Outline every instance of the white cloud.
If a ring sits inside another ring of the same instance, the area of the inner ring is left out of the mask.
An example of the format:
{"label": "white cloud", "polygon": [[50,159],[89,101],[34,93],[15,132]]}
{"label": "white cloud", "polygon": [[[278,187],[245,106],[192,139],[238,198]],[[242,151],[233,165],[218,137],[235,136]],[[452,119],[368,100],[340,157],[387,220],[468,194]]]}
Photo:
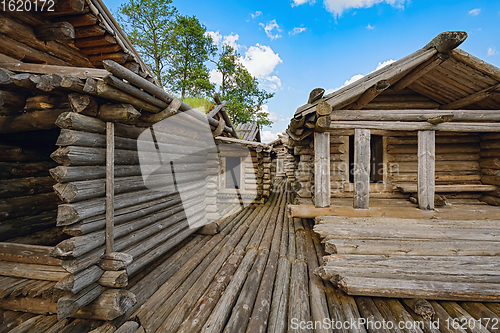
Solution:
{"label": "white cloud", "polygon": [[288,33],[290,34],[288,35],[294,35],[299,34],[307,30],[307,28],[303,27],[294,27],[294,29]]}
{"label": "white cloud", "polygon": [[375,27],[370,24],[368,24],[366,28],[369,30],[373,30]]}
{"label": "white cloud", "polygon": [[399,8],[404,8],[404,5],[407,0],[324,0],[324,4],[326,9],[330,12],[336,17],[341,16],[343,12],[352,8],[368,8],[380,3],[386,3],[392,6]]}
{"label": "white cloud", "polygon": [[213,44],[219,46],[223,44],[224,44],[228,45],[232,47],[236,50],[238,50],[240,46],[237,42],[239,38],[239,35],[234,33],[235,32],[231,32],[231,34],[226,36],[222,36],[219,31],[213,32],[215,31],[207,31],[206,33],[205,31],[205,36],[209,36],[213,39]]}
{"label": "white cloud", "polygon": [[261,132],[261,141],[267,143],[275,140],[278,139],[278,134],[281,134],[278,132],[273,132],[269,130],[265,130]]}
{"label": "white cloud", "polygon": [[274,92],[280,89],[282,84],[281,83],[281,79],[275,75],[271,76],[265,77],[264,78],[260,78],[259,83],[267,90]]}
{"label": "white cloud", "polygon": [[209,80],[212,84],[221,85],[222,83],[222,73],[221,73],[215,69],[212,69],[209,74]]}
{"label": "white cloud", "polygon": [[268,115],[268,119],[274,122],[288,121],[289,120],[285,117],[281,115],[278,115],[276,112],[272,111],[269,110],[269,106],[267,105],[262,105],[261,108],[260,112],[264,113]]}
{"label": "white cloud", "polygon": [[251,46],[245,53],[245,57],[241,59],[242,64],[246,67],[250,74],[258,78],[263,78],[269,76],[274,70],[277,65],[283,62],[278,53],[274,53],[270,46],[261,45],[257,43],[255,46]]}
{"label": "white cloud", "polygon": [[487,56],[493,56],[497,54],[498,54],[498,52],[495,47],[491,46],[493,47],[489,47],[487,52]]}
{"label": "white cloud", "polygon": [[[267,36],[272,40],[282,37],[282,36],[278,33],[282,31],[277,23],[275,19],[273,20],[268,22],[267,24],[262,23],[258,24],[265,29],[264,30]],[[277,32],[275,34],[273,31],[275,28]]]}
{"label": "white cloud", "polygon": [[240,46],[241,45],[237,44],[237,40],[239,39],[239,35],[232,32],[231,33],[231,34],[223,37],[223,44],[228,45],[234,48],[234,50],[238,50]]}
{"label": "white cloud", "polygon": [[306,3],[314,4],[315,2],[315,0],[292,0],[293,4],[292,2],[292,7],[298,6]]}
{"label": "white cloud", "polygon": [[481,11],[481,9],[480,8],[476,8],[469,11],[469,13],[470,15],[475,16],[479,15]]}
{"label": "white cloud", "polygon": [[219,31],[213,32],[215,31],[206,31],[205,34],[205,36],[209,36],[212,38],[213,44],[218,45],[219,45],[223,37],[222,36]]}
{"label": "white cloud", "polygon": [[256,11],[256,12],[251,14],[252,19],[254,19],[262,15],[263,13],[260,11]]}
{"label": "white cloud", "polygon": [[[343,85],[340,87],[327,89],[324,94],[325,96],[350,84],[364,77],[366,75],[359,74],[355,74],[357,75],[353,75],[350,79],[345,81]],[[389,65],[394,62],[396,61],[392,59],[383,62],[379,62],[375,70],[369,73],[372,73],[384,67]]]}
{"label": "white cloud", "polygon": [[376,71],[382,68],[395,62],[395,60],[391,59],[383,62],[379,62],[375,70]]}

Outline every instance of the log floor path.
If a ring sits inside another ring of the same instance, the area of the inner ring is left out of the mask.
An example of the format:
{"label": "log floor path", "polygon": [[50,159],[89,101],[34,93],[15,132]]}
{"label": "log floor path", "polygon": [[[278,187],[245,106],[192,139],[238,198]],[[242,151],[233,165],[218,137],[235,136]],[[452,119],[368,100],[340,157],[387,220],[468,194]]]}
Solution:
{"label": "log floor path", "polygon": [[[138,303],[127,313],[113,322],[107,323],[76,319],[67,319],[58,323],[56,317],[5,311],[0,315],[0,333],[7,332],[166,332],[206,333],[211,332],[237,333],[270,332],[413,333],[463,333],[467,332],[478,333],[499,332],[500,320],[500,303],[434,301],[356,296],[349,296],[328,281],[324,281],[315,274],[326,258],[323,245],[313,229],[313,220],[286,217],[286,206],[290,201],[290,194],[284,191],[285,183],[278,183],[266,204],[253,205],[220,221],[221,232],[215,236],[195,235],[186,240],[130,281],[127,288],[137,296]],[[483,319],[481,326],[475,320]]]}

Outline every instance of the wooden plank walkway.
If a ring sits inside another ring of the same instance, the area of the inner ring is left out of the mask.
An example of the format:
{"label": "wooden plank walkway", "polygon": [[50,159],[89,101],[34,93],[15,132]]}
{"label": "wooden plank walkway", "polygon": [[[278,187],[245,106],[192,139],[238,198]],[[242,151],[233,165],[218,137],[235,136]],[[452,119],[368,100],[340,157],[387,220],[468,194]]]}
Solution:
{"label": "wooden plank walkway", "polygon": [[[313,221],[304,219],[288,219],[284,211],[290,197],[283,189],[285,184],[280,184],[266,204],[252,206],[220,222],[222,232],[214,236],[195,235],[185,241],[130,281],[128,289],[136,294],[138,302],[133,309],[113,322],[103,323],[74,319],[56,322],[44,332],[116,332],[137,332],[239,332],[266,332],[411,333],[463,333],[467,332],[480,333],[497,332],[500,318],[500,303],[432,301],[355,296],[348,295],[328,281],[323,281],[315,273],[328,259],[318,236],[312,231]],[[8,311],[0,314],[0,332],[31,332],[36,325],[48,325],[55,316],[39,316]],[[469,320],[466,329],[451,327],[453,323],[464,318]],[[472,320],[483,319],[481,328],[472,328]],[[379,323],[386,325],[378,328]]]}
{"label": "wooden plank walkway", "polygon": [[428,220],[375,218],[318,217],[314,230],[323,240],[326,252],[330,254],[324,258],[325,263],[317,272],[324,280],[330,280],[350,295],[397,297],[417,297],[440,300],[471,301],[500,301],[500,220]]}

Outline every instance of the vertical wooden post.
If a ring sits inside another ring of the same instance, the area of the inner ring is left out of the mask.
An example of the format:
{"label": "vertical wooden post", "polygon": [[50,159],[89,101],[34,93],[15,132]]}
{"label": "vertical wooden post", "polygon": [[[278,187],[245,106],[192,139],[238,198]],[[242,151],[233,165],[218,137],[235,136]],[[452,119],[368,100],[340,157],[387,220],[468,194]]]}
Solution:
{"label": "vertical wooden post", "polygon": [[418,200],[420,209],[427,210],[434,210],[435,181],[435,130],[418,131]]}
{"label": "vertical wooden post", "polygon": [[320,133],[315,131],[314,136],[315,162],[314,166],[315,188],[315,207],[330,207],[330,197],[331,193],[330,182],[330,133],[326,132]]}
{"label": "vertical wooden post", "polygon": [[371,134],[369,129],[355,129],[354,138],[354,194],[353,207],[359,209],[369,209],[369,198],[370,176],[370,144]]}
{"label": "vertical wooden post", "polygon": [[114,145],[115,147],[114,138],[114,123],[110,122],[106,122],[106,143],[107,147],[106,152],[106,254],[111,254],[114,250]]}

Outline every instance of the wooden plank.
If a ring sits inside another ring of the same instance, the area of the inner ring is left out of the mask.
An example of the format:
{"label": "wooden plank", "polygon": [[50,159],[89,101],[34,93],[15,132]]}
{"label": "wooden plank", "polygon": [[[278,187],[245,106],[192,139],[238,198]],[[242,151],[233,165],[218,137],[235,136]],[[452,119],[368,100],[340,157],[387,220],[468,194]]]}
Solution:
{"label": "wooden plank", "polygon": [[316,207],[328,207],[330,204],[330,197],[331,193],[330,184],[330,135],[328,132],[322,133],[315,132],[314,135],[315,169],[315,203]]}
{"label": "wooden plank", "polygon": [[0,275],[5,276],[16,277],[49,281],[58,281],[63,278],[68,274],[62,267],[36,264],[32,264],[9,262],[0,262]]}
{"label": "wooden plank", "polygon": [[0,260],[13,262],[33,264],[49,265],[54,266],[59,266],[61,261],[59,259],[53,258],[49,255],[52,250],[54,248],[50,246],[28,245],[24,244],[7,243],[3,242],[0,245]]}
{"label": "wooden plank", "polygon": [[419,208],[425,210],[434,210],[435,178],[435,131],[418,131],[418,181],[417,185]]}
{"label": "wooden plank", "polygon": [[439,116],[453,116],[453,121],[468,122],[494,122],[500,120],[500,115],[498,111],[492,110],[439,110],[417,109],[411,109],[409,110],[358,110],[354,111],[350,110],[341,110],[331,113],[330,118],[333,121],[402,121],[411,122],[426,121],[429,119]]}
{"label": "wooden plank", "polygon": [[426,211],[411,207],[372,207],[366,210],[357,210],[351,207],[339,206],[332,206],[324,208],[317,208],[312,205],[288,205],[289,211],[289,217],[312,218],[320,216],[335,216],[358,217],[389,217],[405,219],[405,218],[418,219],[428,219],[432,218],[456,220],[488,220],[500,213],[500,209],[495,207],[489,206],[482,207],[474,206],[473,208],[456,206],[451,209],[440,208],[439,211]]}
{"label": "wooden plank", "polygon": [[338,283],[341,289],[347,293],[353,295],[400,298],[416,298],[447,300],[457,300],[497,302],[500,300],[500,284],[472,283],[453,283],[434,281],[400,280],[396,279],[370,278],[344,276]]}
{"label": "wooden plank", "polygon": [[370,172],[370,139],[371,137],[369,129],[355,129],[354,142],[354,196],[353,207],[357,209],[368,209],[369,207]]}
{"label": "wooden plank", "polygon": [[106,153],[106,234],[106,254],[110,254],[114,252],[114,145],[115,147],[114,138],[114,123],[110,122],[106,122],[106,146],[107,144]]}
{"label": "wooden plank", "polygon": [[48,74],[57,74],[64,75],[66,74],[84,78],[87,77],[102,78],[109,74],[109,72],[103,69],[87,68],[77,67],[61,66],[49,65],[26,63],[12,63],[0,62],[0,67],[5,69],[17,72],[27,73]]}
{"label": "wooden plank", "polygon": [[330,130],[363,128],[368,129],[399,131],[409,131],[432,130],[452,132],[500,132],[500,124],[494,123],[472,123],[460,122],[462,123],[448,122],[435,125],[425,122],[393,122],[371,121],[332,121],[330,124]]}
{"label": "wooden plank", "polygon": [[[458,184],[454,185],[435,185],[435,192],[438,193],[464,192],[486,192],[495,191],[498,187],[494,185],[474,184]],[[417,184],[397,184],[396,187],[399,191],[406,193],[417,193]]]}

